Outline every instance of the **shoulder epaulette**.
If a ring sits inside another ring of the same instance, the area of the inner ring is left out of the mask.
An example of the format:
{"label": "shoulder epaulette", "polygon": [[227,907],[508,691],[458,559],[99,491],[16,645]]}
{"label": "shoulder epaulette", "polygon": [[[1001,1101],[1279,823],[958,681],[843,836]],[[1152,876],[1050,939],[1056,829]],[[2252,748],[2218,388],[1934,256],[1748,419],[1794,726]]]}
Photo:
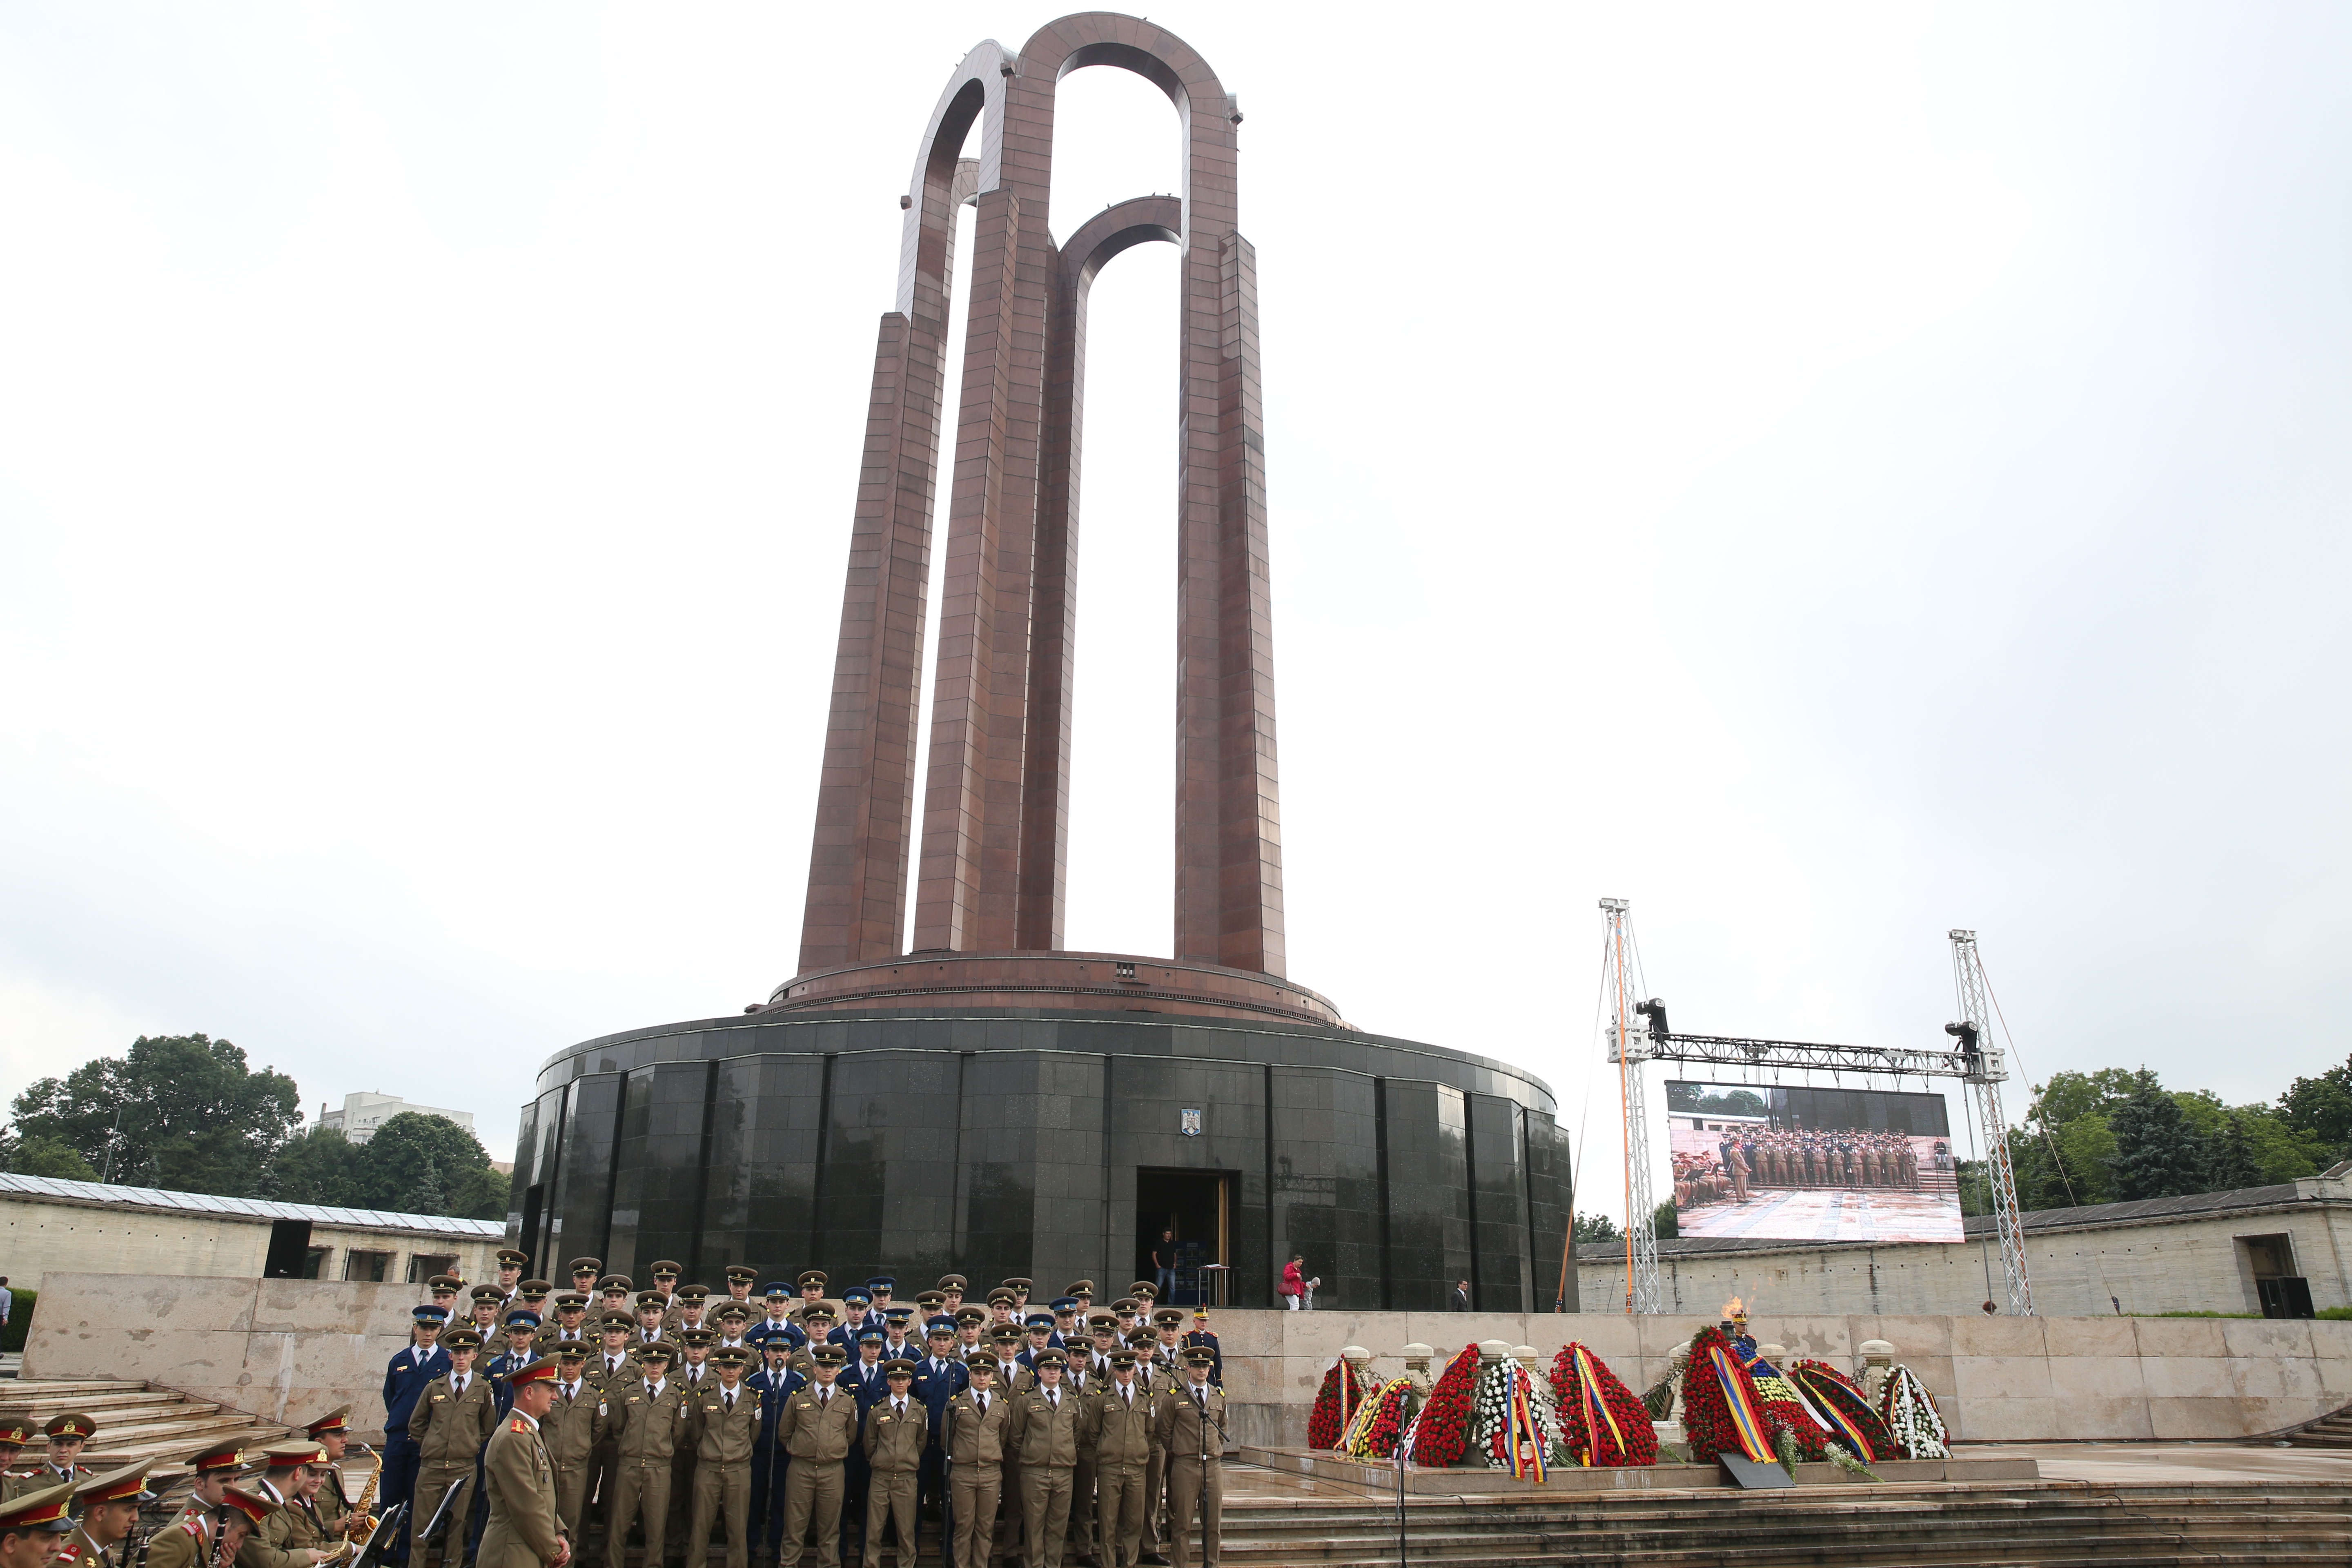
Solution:
{"label": "shoulder epaulette", "polygon": [[519,1415],[511,1419],[509,1430],[515,1432],[527,1434],[530,1429],[527,1421]]}
{"label": "shoulder epaulette", "polygon": [[194,1518],[184,1518],[181,1521],[182,1528],[193,1536],[202,1540],[204,1533],[204,1530],[199,1521]]}

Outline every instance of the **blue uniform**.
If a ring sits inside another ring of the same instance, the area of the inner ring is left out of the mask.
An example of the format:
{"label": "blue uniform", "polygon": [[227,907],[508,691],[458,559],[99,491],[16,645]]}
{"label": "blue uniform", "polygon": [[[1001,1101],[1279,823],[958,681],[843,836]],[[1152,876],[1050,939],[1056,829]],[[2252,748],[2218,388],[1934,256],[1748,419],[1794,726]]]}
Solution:
{"label": "blue uniform", "polygon": [[952,1538],[948,1528],[943,1437],[946,1423],[945,1413],[948,1400],[969,1384],[969,1373],[963,1363],[950,1356],[938,1363],[927,1355],[918,1361],[910,1392],[925,1406],[929,1418],[928,1436],[919,1472],[919,1511],[927,1505],[938,1505],[942,1521],[942,1558],[947,1555],[945,1543]]}
{"label": "blue uniform", "polygon": [[746,1386],[761,1391],[761,1428],[753,1449],[749,1530],[755,1552],[761,1545],[772,1557],[778,1552],[784,1526],[786,1486],[790,1458],[777,1439],[778,1422],[789,1395],[807,1384],[801,1373],[787,1368],[780,1376],[772,1376],[764,1367],[745,1380]]}
{"label": "blue uniform", "polygon": [[879,1359],[869,1369],[861,1361],[854,1361],[835,1377],[835,1386],[849,1391],[856,1398],[858,1418],[857,1437],[853,1441],[845,1468],[844,1502],[841,1529],[843,1558],[849,1556],[848,1536],[855,1527],[862,1557],[870,1468],[864,1450],[864,1431],[867,1412],[889,1394]]}
{"label": "blue uniform", "polygon": [[[391,1358],[383,1389],[386,1439],[379,1500],[382,1508],[412,1501],[421,1461],[419,1446],[407,1436],[407,1422],[417,1402],[433,1380],[449,1372],[452,1364],[448,1354],[437,1346],[426,1352],[412,1344]],[[406,1561],[407,1522],[404,1519],[393,1552],[396,1560]]]}
{"label": "blue uniform", "polygon": [[807,1334],[798,1324],[789,1321],[779,1324],[772,1320],[764,1318],[746,1329],[743,1337],[746,1342],[759,1347],[772,1339],[782,1339],[797,1350],[806,1345]]}

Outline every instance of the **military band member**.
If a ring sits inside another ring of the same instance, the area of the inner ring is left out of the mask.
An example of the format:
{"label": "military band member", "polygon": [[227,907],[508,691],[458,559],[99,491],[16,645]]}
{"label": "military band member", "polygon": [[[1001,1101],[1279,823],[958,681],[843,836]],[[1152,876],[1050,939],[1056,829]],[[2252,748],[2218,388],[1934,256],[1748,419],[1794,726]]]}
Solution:
{"label": "military band member", "polygon": [[1149,1389],[1139,1382],[1139,1357],[1132,1350],[1122,1349],[1110,1353],[1110,1378],[1088,1397],[1081,1446],[1091,1451],[1096,1489],[1095,1516],[1103,1568],[1132,1568],[1139,1562],[1147,1501],[1147,1482],[1155,1418]]}
{"label": "military band member", "polygon": [[47,1442],[40,1468],[31,1479],[27,1489],[60,1485],[78,1486],[97,1472],[78,1463],[79,1455],[98,1426],[93,1417],[75,1411],[55,1416],[42,1428]]}
{"label": "military band member", "polygon": [[786,1475],[786,1506],[780,1568],[797,1568],[812,1528],[816,1537],[818,1568],[838,1568],[840,1524],[845,1498],[845,1463],[859,1436],[860,1422],[855,1395],[831,1380],[845,1368],[846,1351],[840,1345],[824,1342],[811,1348],[815,1374],[810,1384],[788,1398],[781,1423],[782,1438],[790,1460]]}
{"label": "military band member", "polygon": [[780,1434],[781,1420],[788,1397],[808,1384],[806,1376],[790,1366],[795,1346],[779,1335],[762,1342],[757,1350],[764,1364],[746,1381],[761,1394],[761,1430],[753,1458],[750,1515],[758,1549],[765,1556],[773,1557],[783,1530],[787,1460]]}
{"label": "military band member", "polygon": [[265,1527],[279,1549],[291,1556],[305,1552],[317,1552],[331,1556],[341,1552],[343,1542],[331,1531],[316,1503],[319,1494],[332,1468],[326,1461],[325,1450],[314,1443],[306,1445],[310,1455],[278,1483],[284,1494],[279,1511]]}
{"label": "military band member", "polygon": [[1079,1402],[1060,1384],[1066,1363],[1061,1351],[1039,1350],[1030,1365],[1035,1383],[1012,1399],[1008,1437],[1018,1457],[1021,1511],[1026,1568],[1059,1568],[1071,1510],[1074,1469],[1077,1460]]}
{"label": "military band member", "polygon": [[862,1558],[866,1568],[877,1568],[887,1533],[895,1542],[897,1568],[912,1568],[917,1552],[917,1506],[921,1462],[928,1437],[928,1412],[912,1392],[914,1363],[899,1356],[883,1363],[887,1394],[870,1407],[864,1421],[862,1446],[869,1471]]}
{"label": "military band member", "polygon": [[483,1452],[484,1486],[488,1497],[488,1516],[475,1568],[564,1568],[572,1550],[560,1516],[557,1479],[543,1436],[543,1422],[553,1405],[559,1363],[541,1358],[510,1374],[513,1404]]}
{"label": "military band member", "polygon": [[944,1406],[942,1441],[948,1458],[947,1473],[950,1497],[944,1537],[946,1568],[989,1568],[1001,1502],[1002,1463],[1005,1456],[1009,1402],[994,1386],[999,1363],[992,1352],[979,1351],[964,1364],[969,1384],[950,1396]]}
{"label": "military band member", "polygon": [[1220,1552],[1222,1503],[1222,1451],[1224,1439],[1224,1394],[1210,1379],[1216,1353],[1206,1346],[1193,1346],[1185,1350],[1186,1383],[1160,1394],[1153,1417],[1160,1445],[1167,1455],[1171,1552],[1174,1568],[1188,1568],[1191,1534],[1196,1510],[1201,1521],[1202,1560],[1206,1568],[1215,1568]]}
{"label": "military band member", "polygon": [[215,1514],[224,1505],[224,1493],[229,1480],[244,1462],[244,1454],[236,1446],[215,1443],[182,1460],[193,1469],[192,1492],[180,1511],[151,1538],[146,1557],[147,1568],[209,1568],[215,1545]]}
{"label": "military band member", "polygon": [[295,1523],[292,1515],[298,1472],[321,1451],[313,1445],[276,1445],[265,1450],[265,1473],[248,1482],[248,1490],[273,1506],[253,1524],[236,1552],[236,1568],[309,1568],[329,1554],[317,1545],[295,1545],[289,1538]]}
{"label": "military band member", "polygon": [[[470,1530],[477,1463],[499,1418],[491,1379],[473,1369],[479,1338],[471,1328],[458,1328],[446,1334],[444,1344],[450,1370],[429,1384],[408,1419],[409,1435],[418,1444],[419,1468],[412,1521],[419,1529],[432,1522],[446,1496],[455,1491],[442,1539],[443,1560],[454,1563],[462,1558]],[[419,1563],[430,1560],[433,1543],[420,1542]],[[267,1564],[251,1564],[244,1568],[273,1568]]]}
{"label": "military band member", "polygon": [[751,1465],[762,1426],[760,1391],[745,1386],[744,1374],[752,1352],[739,1347],[711,1352],[711,1377],[693,1398],[688,1422],[698,1459],[692,1474],[693,1500],[684,1541],[687,1563],[700,1568],[707,1559],[712,1525],[724,1520],[727,1568],[748,1568]]}
{"label": "military band member", "polygon": [[0,1412],[0,1501],[40,1484],[38,1472],[30,1470],[12,1474],[35,1430],[30,1416],[20,1411]]}
{"label": "military band member", "polygon": [[0,1504],[0,1568],[44,1568],[55,1559],[74,1525],[67,1514],[73,1487],[62,1484],[32,1489]]}
{"label": "military band member", "polygon": [[502,1310],[520,1304],[518,1300],[524,1269],[530,1262],[529,1255],[514,1249],[501,1249],[495,1254],[497,1291]]}
{"label": "military band member", "polygon": [[107,1553],[128,1537],[135,1526],[141,1504],[155,1495],[144,1490],[144,1479],[156,1461],[151,1458],[86,1479],[73,1489],[69,1505],[75,1524],[57,1559],[58,1563],[79,1564],[83,1568],[99,1568],[107,1562]]}
{"label": "military band member", "polygon": [[326,1456],[325,1466],[327,1472],[314,1500],[314,1509],[328,1534],[340,1540],[352,1532],[357,1518],[352,1510],[353,1494],[341,1468],[348,1450],[350,1405],[346,1404],[313,1419],[301,1428],[302,1435],[320,1446]]}
{"label": "military band member", "polygon": [[548,1409],[539,1416],[539,1436],[547,1452],[553,1478],[556,1512],[566,1538],[585,1547],[589,1485],[606,1427],[604,1389],[585,1378],[587,1350],[575,1342],[558,1348]]}
{"label": "military band member", "polygon": [[667,1339],[634,1346],[642,1379],[606,1399],[606,1412],[615,1447],[614,1497],[606,1537],[607,1568],[623,1568],[631,1526],[642,1523],[646,1542],[644,1563],[663,1564],[673,1458],[678,1443],[684,1438],[688,1410],[682,1385],[668,1373],[674,1348]]}

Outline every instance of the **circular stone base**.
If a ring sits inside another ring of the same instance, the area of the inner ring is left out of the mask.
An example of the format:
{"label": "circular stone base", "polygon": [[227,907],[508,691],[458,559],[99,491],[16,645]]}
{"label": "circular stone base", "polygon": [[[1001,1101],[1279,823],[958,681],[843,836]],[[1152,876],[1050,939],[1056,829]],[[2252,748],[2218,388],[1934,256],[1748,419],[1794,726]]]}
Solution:
{"label": "circular stone base", "polygon": [[1351,1028],[1326,997],[1279,977],[1202,963],[1100,952],[919,952],[884,961],[813,971],[786,981],[756,1013],[804,1013],[951,1003],[960,1007],[1012,1007],[1164,1013],[1213,1017],[1251,1017]]}

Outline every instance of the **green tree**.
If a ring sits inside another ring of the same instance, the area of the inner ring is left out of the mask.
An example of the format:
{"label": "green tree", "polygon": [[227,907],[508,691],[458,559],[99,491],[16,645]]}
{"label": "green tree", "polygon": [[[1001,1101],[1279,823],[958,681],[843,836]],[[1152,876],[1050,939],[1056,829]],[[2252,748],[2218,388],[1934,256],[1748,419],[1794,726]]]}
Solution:
{"label": "green tree", "polygon": [[228,1195],[252,1195],[266,1184],[274,1155],[302,1121],[299,1089],[292,1079],[270,1068],[250,1070],[244,1052],[230,1042],[198,1035],[137,1038],[123,1058],[99,1058],[59,1078],[40,1079],[12,1102],[19,1138],[60,1140],[112,1182]]}
{"label": "green tree", "polygon": [[2209,1191],[2228,1191],[2257,1185],[2261,1180],[2244,1116],[2234,1112],[2227,1114],[2218,1135],[2208,1140],[2209,1167],[2206,1175]]}
{"label": "green tree", "polygon": [[2352,1152],[2352,1058],[2347,1063],[2327,1069],[2315,1078],[2296,1078],[2279,1100],[2279,1118],[2297,1132],[2312,1136],[2340,1155]]}
{"label": "green tree", "polygon": [[1669,1200],[1658,1205],[1654,1212],[1654,1235],[1661,1239],[1670,1239],[1678,1237],[1678,1214],[1673,1202]]}
{"label": "green tree", "polygon": [[2057,1127],[2056,1139],[2063,1166],[2073,1184],[2076,1203],[2084,1205],[2110,1203],[2118,1199],[2114,1163],[2117,1150],[2116,1139],[2105,1115],[2093,1113],[2080,1116]]}
{"label": "green tree", "polygon": [[1611,1217],[1601,1214],[1578,1213],[1574,1217],[1572,1227],[1573,1239],[1579,1244],[1613,1242],[1621,1239],[1622,1234]]}
{"label": "green tree", "polygon": [[370,1207],[373,1194],[367,1180],[365,1147],[350,1142],[340,1128],[319,1128],[289,1141],[278,1152],[275,1163],[272,1197],[288,1202],[336,1206]]}
{"label": "green tree", "polygon": [[2236,1112],[2244,1124],[2261,1184],[2279,1184],[2318,1173],[2337,1161],[2340,1151],[2316,1133],[2297,1129],[2266,1105],[2241,1106]]}
{"label": "green tree", "polygon": [[55,1136],[34,1135],[20,1139],[9,1159],[8,1169],[18,1174],[96,1183],[99,1174],[72,1145]]}
{"label": "green tree", "polygon": [[[491,1171],[488,1153],[470,1131],[444,1117],[405,1110],[383,1121],[363,1148],[365,1207],[441,1215],[457,1214],[449,1200],[461,1193],[478,1193],[478,1177]],[[499,1192],[501,1215],[504,1191]]]}
{"label": "green tree", "polygon": [[505,1220],[512,1188],[511,1177],[486,1164],[482,1169],[463,1178],[450,1187],[447,1212],[453,1216],[480,1219]]}
{"label": "green tree", "polygon": [[2132,1091],[2108,1117],[2116,1148],[2112,1162],[2118,1200],[2132,1201],[2164,1197],[2203,1191],[2207,1156],[2202,1142],[2188,1121],[2178,1100],[2164,1091],[2155,1072],[2143,1068],[2134,1077]]}
{"label": "green tree", "polygon": [[2035,1089],[2035,1097],[2027,1112],[2027,1121],[2059,1127],[2087,1114],[2105,1115],[2133,1091],[2134,1075],[2121,1068],[2105,1068],[2088,1074],[2063,1071],[2053,1074],[2049,1080]]}

